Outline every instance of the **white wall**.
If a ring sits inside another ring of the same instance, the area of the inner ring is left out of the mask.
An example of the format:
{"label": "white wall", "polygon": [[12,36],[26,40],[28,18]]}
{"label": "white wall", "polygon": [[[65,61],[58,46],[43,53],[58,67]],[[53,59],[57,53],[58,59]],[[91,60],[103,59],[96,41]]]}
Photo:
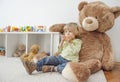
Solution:
{"label": "white wall", "polygon": [[0,0],[0,17],[1,26],[12,25],[44,25],[49,26],[55,23],[68,22],[73,21],[77,21],[77,17],[78,13],[76,12],[77,10],[78,0],[74,1],[76,0]]}
{"label": "white wall", "polygon": [[[27,25],[43,25],[47,26],[47,28],[52,25],[57,23],[61,23],[76,22],[78,23],[78,12],[77,8],[80,1],[84,1],[82,0],[0,0],[0,27],[4,27],[8,25],[22,26]],[[114,51],[115,51],[115,55],[116,61],[120,61],[120,29],[119,30],[120,24],[120,17],[116,19],[116,23],[113,28],[110,31],[106,32],[110,35]],[[120,6],[120,0],[101,0],[103,1],[108,5],[112,7],[113,6]],[[88,1],[97,1],[95,0],[85,0]]]}

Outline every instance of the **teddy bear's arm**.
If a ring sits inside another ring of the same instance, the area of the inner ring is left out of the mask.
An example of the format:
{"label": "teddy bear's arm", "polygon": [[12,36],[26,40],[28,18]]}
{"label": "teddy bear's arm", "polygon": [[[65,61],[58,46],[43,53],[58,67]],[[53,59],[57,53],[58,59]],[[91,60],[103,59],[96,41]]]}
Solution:
{"label": "teddy bear's arm", "polygon": [[104,47],[103,51],[104,49],[102,60],[102,68],[105,70],[112,70],[114,66],[114,55],[112,47],[110,40],[110,38],[105,34],[106,35],[102,36],[104,39],[104,45],[103,49]]}
{"label": "teddy bear's arm", "polygon": [[63,33],[63,29],[66,24],[55,24],[51,26],[49,30],[51,32],[58,32]]}

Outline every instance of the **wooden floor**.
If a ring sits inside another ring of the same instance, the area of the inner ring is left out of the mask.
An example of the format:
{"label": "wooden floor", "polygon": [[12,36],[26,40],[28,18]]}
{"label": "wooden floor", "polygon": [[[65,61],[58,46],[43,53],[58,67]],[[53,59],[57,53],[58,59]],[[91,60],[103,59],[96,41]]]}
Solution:
{"label": "wooden floor", "polygon": [[107,82],[120,82],[120,62],[116,62],[115,65],[114,69],[113,70],[108,72],[104,71],[105,77],[106,75]]}

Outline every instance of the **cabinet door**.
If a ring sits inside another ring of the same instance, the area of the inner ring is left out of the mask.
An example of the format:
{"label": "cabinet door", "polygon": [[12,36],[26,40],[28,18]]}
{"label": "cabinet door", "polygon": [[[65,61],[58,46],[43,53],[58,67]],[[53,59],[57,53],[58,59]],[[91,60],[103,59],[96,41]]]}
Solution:
{"label": "cabinet door", "polygon": [[15,51],[19,44],[24,44],[26,47],[26,34],[7,34],[7,56],[10,57],[14,54]]}

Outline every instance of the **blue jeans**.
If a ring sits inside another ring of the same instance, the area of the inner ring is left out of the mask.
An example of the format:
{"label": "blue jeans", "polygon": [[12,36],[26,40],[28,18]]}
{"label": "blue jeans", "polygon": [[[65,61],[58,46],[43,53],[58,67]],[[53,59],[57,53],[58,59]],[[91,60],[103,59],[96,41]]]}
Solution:
{"label": "blue jeans", "polygon": [[37,68],[36,69],[37,71],[41,71],[42,70],[42,66],[45,65],[52,65],[57,66],[57,71],[61,73],[65,66],[66,66],[67,62],[71,62],[70,61],[65,59],[59,55],[60,56],[48,56],[44,58],[43,59],[38,61],[37,64]]}

